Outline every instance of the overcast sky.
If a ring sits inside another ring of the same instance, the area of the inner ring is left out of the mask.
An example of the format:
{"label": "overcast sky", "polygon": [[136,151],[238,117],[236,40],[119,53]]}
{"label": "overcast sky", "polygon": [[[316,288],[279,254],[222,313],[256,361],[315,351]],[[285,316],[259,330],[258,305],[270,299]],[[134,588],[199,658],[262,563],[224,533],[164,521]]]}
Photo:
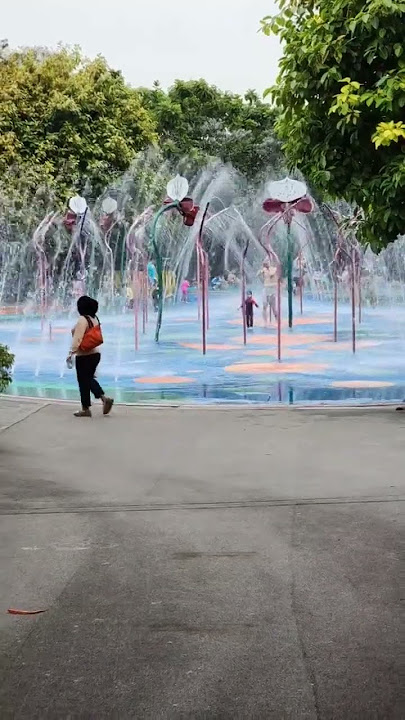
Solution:
{"label": "overcast sky", "polygon": [[26,45],[42,45],[54,47],[60,42],[80,45],[87,56],[104,55],[112,67],[122,70],[128,82],[135,86],[150,85],[157,79],[167,88],[176,78],[193,79],[201,77],[225,90],[240,92],[253,88],[261,92],[275,80],[280,52],[278,40],[257,34],[260,18],[275,11],[274,0],[143,0],[46,0],[5,0],[1,13],[1,37],[8,38],[11,47]]}

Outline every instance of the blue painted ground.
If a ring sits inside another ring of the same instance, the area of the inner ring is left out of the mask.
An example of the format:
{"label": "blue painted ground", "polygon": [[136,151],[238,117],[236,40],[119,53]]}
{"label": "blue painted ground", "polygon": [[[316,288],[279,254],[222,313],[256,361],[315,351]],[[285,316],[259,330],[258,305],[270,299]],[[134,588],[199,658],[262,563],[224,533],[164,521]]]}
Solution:
{"label": "blue painted ground", "polygon": [[[154,317],[151,311],[146,336],[141,335],[139,352],[134,350],[134,320],[132,311],[113,317],[102,317],[105,342],[99,380],[118,402],[171,403],[288,403],[293,404],[399,402],[405,397],[405,307],[364,308],[362,324],[358,327],[358,350],[354,357],[351,351],[351,322],[349,305],[342,305],[339,311],[339,343],[333,344],[332,306],[305,298],[303,317],[295,307],[297,323],[291,333],[283,323],[283,358],[280,366],[276,360],[276,329],[261,327],[261,311],[256,311],[256,327],[249,334],[247,347],[243,347],[241,322],[238,311],[239,295],[217,293],[210,298],[211,325],[208,338],[208,354],[203,358],[200,347],[201,331],[197,318],[196,304],[178,305],[165,310],[160,344],[154,344]],[[14,377],[9,394],[74,400],[78,396],[74,371],[67,370],[65,363],[74,316],[52,318],[52,335],[50,339],[48,320],[42,332],[39,318],[3,318],[0,322],[0,341],[8,344],[16,356]]]}

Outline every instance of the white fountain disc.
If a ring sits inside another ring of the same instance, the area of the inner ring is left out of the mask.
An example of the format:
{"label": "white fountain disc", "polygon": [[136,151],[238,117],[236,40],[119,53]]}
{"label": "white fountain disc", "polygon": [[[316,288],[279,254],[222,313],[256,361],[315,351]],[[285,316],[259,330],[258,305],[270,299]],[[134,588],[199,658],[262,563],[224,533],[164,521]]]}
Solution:
{"label": "white fountain disc", "polygon": [[189,186],[187,179],[179,175],[178,175],[167,184],[167,193],[168,197],[175,201],[182,201],[186,197],[188,192]]}
{"label": "white fountain disc", "polygon": [[71,211],[77,215],[83,215],[87,208],[87,203],[84,197],[77,195],[69,199],[69,207]]}
{"label": "white fountain disc", "polygon": [[117,202],[114,198],[108,197],[103,200],[102,205],[102,212],[109,215],[114,213],[117,209]]}
{"label": "white fountain disc", "polygon": [[305,183],[287,177],[280,181],[275,181],[268,183],[266,191],[269,198],[283,202],[293,202],[305,196],[307,192],[307,188]]}

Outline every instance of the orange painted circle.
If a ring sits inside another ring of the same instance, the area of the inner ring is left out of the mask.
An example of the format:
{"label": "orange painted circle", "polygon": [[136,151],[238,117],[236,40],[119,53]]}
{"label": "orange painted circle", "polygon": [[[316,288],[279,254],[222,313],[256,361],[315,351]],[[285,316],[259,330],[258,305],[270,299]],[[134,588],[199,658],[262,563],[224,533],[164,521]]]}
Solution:
{"label": "orange painted circle", "polygon": [[[237,350],[241,349],[237,346],[228,344],[218,344],[212,343],[206,345],[206,349],[209,350],[215,351],[215,350],[219,351],[226,350]],[[179,345],[186,348],[191,349],[202,351],[202,343],[179,343]]]}
{"label": "orange painted circle", "polygon": [[172,318],[170,319],[170,323],[182,323],[180,324],[187,323],[192,323],[197,321],[197,318],[194,318],[186,317],[184,318]]}
{"label": "orange painted circle", "polygon": [[[246,352],[246,355],[251,356],[271,356],[277,359],[277,348],[265,350],[267,349],[250,350]],[[303,349],[285,349],[285,353],[282,353],[283,358],[296,357],[302,357],[303,355],[307,355],[311,353],[311,350]]]}
{"label": "orange painted circle", "polygon": [[[330,340],[330,337],[326,335],[317,335],[302,333],[297,334],[291,333],[282,333],[281,342],[283,346],[305,345]],[[274,333],[269,334],[251,335],[248,336],[248,345],[277,345],[277,335]],[[242,343],[244,339],[239,337],[232,338],[233,343],[234,342]]]}
{"label": "orange painted circle", "polygon": [[329,366],[325,364],[307,363],[282,363],[275,362],[273,363],[240,363],[228,366],[224,368],[226,372],[234,374],[307,374],[317,372],[321,372]]}
{"label": "orange painted circle", "polygon": [[[254,321],[254,326],[257,327],[261,328],[270,327],[276,327],[276,323],[273,317],[273,320],[270,326],[264,322],[264,320],[260,317],[255,316]],[[238,319],[229,320],[228,319],[227,324],[235,326],[239,326],[242,327],[243,323],[242,317]]]}
{"label": "orange painted circle", "polygon": [[[343,341],[333,342],[329,340],[323,343],[318,343],[313,345],[312,349],[317,350],[335,351],[339,351],[352,350],[352,341]],[[381,342],[368,340],[357,340],[356,343],[356,348],[363,349],[377,346],[382,344]]]}
{"label": "orange painted circle", "polygon": [[[325,324],[332,323],[334,319],[330,316],[314,316],[310,317],[300,316],[294,318],[294,326]],[[262,317],[255,317],[254,322],[255,327],[263,328],[268,327],[273,328],[277,327],[277,323],[273,318],[271,324],[265,323]],[[227,324],[235,326],[242,326],[243,322],[241,318],[237,319],[228,320]],[[288,323],[286,320],[282,320],[282,327],[288,327]]]}
{"label": "orange painted circle", "polygon": [[333,318],[330,316],[319,316],[309,317],[302,316],[293,319],[294,325],[308,325],[325,324],[333,322]]}
{"label": "orange painted circle", "polygon": [[393,383],[385,381],[359,380],[336,381],[331,383],[331,387],[340,388],[359,388],[357,389],[366,388],[364,389],[379,388],[392,387]]}
{"label": "orange painted circle", "polygon": [[155,376],[151,377],[145,377],[134,378],[135,383],[143,384],[158,385],[170,385],[189,384],[195,382],[195,379],[179,376],[163,376],[159,377]]}

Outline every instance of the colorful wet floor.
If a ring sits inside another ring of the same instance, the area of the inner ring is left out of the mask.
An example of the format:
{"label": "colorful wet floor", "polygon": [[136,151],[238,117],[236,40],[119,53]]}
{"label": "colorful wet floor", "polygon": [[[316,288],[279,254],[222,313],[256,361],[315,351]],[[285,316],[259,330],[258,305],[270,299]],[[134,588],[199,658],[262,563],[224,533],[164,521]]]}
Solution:
{"label": "colorful wet floor", "polygon": [[[154,316],[150,316],[146,336],[140,335],[139,350],[135,353],[133,313],[102,318],[105,341],[99,377],[106,391],[113,394],[119,403],[222,403],[299,404],[400,402],[405,396],[405,307],[364,308],[362,323],[358,328],[356,355],[352,353],[350,307],[342,306],[339,311],[339,336],[337,344],[333,342],[333,312],[329,305],[306,299],[302,317],[297,308],[292,332],[283,321],[281,364],[277,360],[277,335],[275,326],[265,328],[257,310],[254,329],[249,332],[247,346],[243,346],[242,323],[237,310],[239,298],[235,296],[214,296],[210,303],[210,325],[206,357],[201,353],[201,332],[195,303],[166,309],[159,345],[154,343]],[[9,345],[16,357],[13,381],[9,394],[46,398],[77,399],[75,372],[67,370],[65,363],[74,318],[53,318],[51,334],[48,321],[41,332],[40,319],[23,319],[10,316],[0,321],[0,341]]]}

